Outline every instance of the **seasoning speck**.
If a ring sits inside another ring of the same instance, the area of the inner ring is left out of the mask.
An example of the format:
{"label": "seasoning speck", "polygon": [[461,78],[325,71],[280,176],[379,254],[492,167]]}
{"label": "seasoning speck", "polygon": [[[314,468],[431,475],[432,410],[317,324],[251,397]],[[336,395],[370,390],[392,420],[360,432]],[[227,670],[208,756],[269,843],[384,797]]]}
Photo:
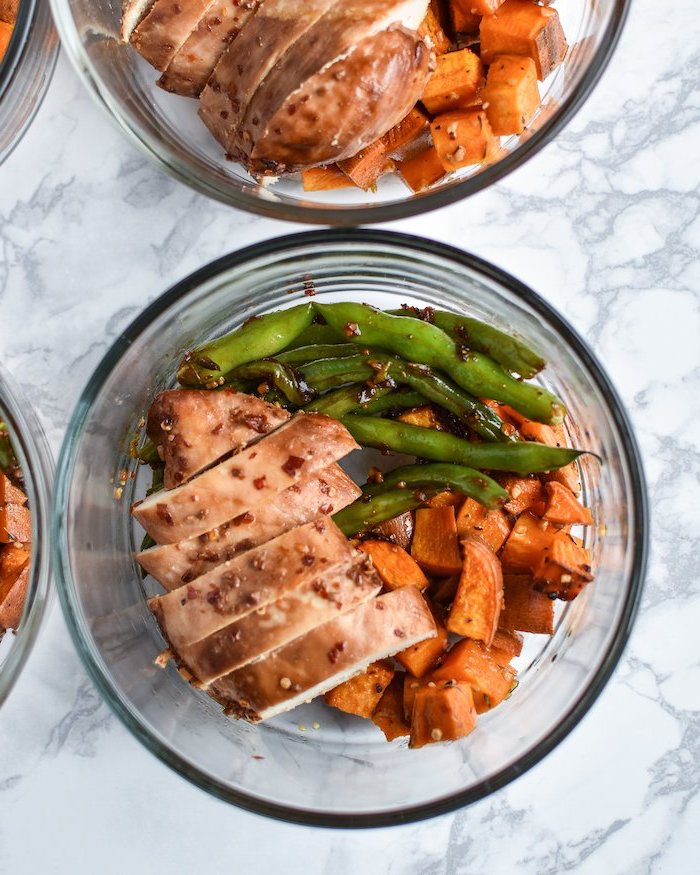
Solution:
{"label": "seasoning speck", "polygon": [[291,688],[292,682],[291,684],[291,679],[288,677],[282,677],[279,682],[280,686],[284,689],[287,690]]}

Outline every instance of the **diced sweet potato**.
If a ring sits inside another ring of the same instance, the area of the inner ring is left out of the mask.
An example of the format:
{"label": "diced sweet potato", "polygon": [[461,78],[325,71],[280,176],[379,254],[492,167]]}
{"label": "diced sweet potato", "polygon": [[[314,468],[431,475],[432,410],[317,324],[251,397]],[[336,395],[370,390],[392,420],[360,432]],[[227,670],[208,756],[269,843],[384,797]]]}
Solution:
{"label": "diced sweet potato", "polygon": [[527,477],[507,476],[498,478],[499,482],[510,495],[510,499],[504,506],[504,510],[517,517],[526,510],[532,510],[535,516],[541,516],[544,511],[544,488],[538,476],[534,475]]}
{"label": "diced sweet potato", "polygon": [[[513,419],[517,418],[517,424],[521,437],[525,440],[531,440],[550,446],[563,447],[567,446],[566,432],[562,424],[551,426],[526,419],[511,408],[508,408]],[[580,487],[577,464],[573,462],[566,466],[541,475],[542,480],[560,482],[572,491],[575,495],[579,495]]]}
{"label": "diced sweet potato", "polygon": [[454,507],[448,506],[435,508],[419,508],[415,514],[415,527],[411,550],[411,555],[426,572],[439,576],[447,576],[461,572],[461,556],[458,541]]}
{"label": "diced sweet potato", "polygon": [[384,660],[370,665],[365,672],[342,683],[325,694],[324,699],[327,704],[345,712],[366,718],[371,717],[385,690],[394,676],[394,670],[388,661]]}
{"label": "diced sweet potato", "polygon": [[471,639],[463,639],[453,646],[444,658],[441,665],[431,673],[430,678],[435,681],[446,681],[451,680],[468,684],[471,688],[488,696],[491,706],[498,704],[507,696],[514,686],[516,672],[512,667],[499,665],[489,652],[482,644]]}
{"label": "diced sweet potato", "polygon": [[509,54],[528,56],[534,61],[539,79],[544,80],[563,60],[567,47],[565,38],[558,14],[554,8],[539,6],[529,0],[507,0],[491,15],[485,16],[480,23],[481,58],[486,65],[492,64],[498,55]]}
{"label": "diced sweet potato", "polygon": [[496,632],[490,648],[491,655],[501,664],[507,664],[514,658],[521,654],[523,646],[523,636],[518,632],[499,628]]}
{"label": "diced sweet potato", "polygon": [[0,21],[0,61],[2,61],[7,51],[13,32],[13,26],[3,21]]}
{"label": "diced sweet potato", "polygon": [[0,470],[0,505],[8,504],[25,505],[27,502],[27,498],[23,491],[12,483],[12,481]]}
{"label": "diced sweet potato", "polygon": [[30,558],[30,550],[27,546],[17,543],[13,543],[0,548],[0,603],[5,599],[23,570],[28,565]]}
{"label": "diced sweet potato", "polygon": [[449,605],[453,600],[456,593],[460,575],[458,574],[439,580],[435,583],[431,589],[431,599],[438,604],[443,605]]}
{"label": "diced sweet potato", "polygon": [[352,157],[338,162],[337,166],[356,186],[364,190],[372,188],[382,174],[393,169],[393,162],[386,156],[386,147],[382,138],[371,144]]}
{"label": "diced sweet potato", "polygon": [[382,695],[375,709],[371,719],[382,730],[388,742],[410,734],[410,723],[405,719],[403,703],[404,673],[397,673]]}
{"label": "diced sweet potato", "polygon": [[409,511],[390,520],[385,521],[375,526],[370,530],[370,534],[377,534],[405,549],[409,549],[411,543],[414,527],[414,521],[413,516]]}
{"label": "diced sweet potato", "polygon": [[501,557],[504,571],[509,572],[532,572],[542,559],[546,550],[549,546],[556,529],[546,521],[539,520],[531,512],[527,511],[520,515],[505,543]]}
{"label": "diced sweet potato", "polygon": [[529,57],[514,55],[497,55],[490,66],[483,94],[484,106],[494,134],[499,135],[520,134],[533,117],[540,103],[535,62]]}
{"label": "diced sweet potato", "polygon": [[301,175],[303,191],[311,192],[331,190],[354,187],[353,181],[335,165],[327,165],[329,166],[312,168],[302,171]]}
{"label": "diced sweet potato", "polygon": [[472,11],[472,5],[471,0],[449,0],[450,15],[453,29],[458,34],[469,34],[478,31],[481,19],[481,15]]}
{"label": "diced sweet potato", "polygon": [[402,547],[386,541],[376,540],[366,540],[360,544],[360,548],[371,557],[374,566],[382,581],[387,589],[393,590],[403,586],[415,586],[422,590],[428,587],[429,581],[416,561]]}
{"label": "diced sweet potato", "polygon": [[534,571],[534,587],[541,592],[565,600],[571,600],[577,596],[587,583],[593,579],[590,555],[577,539],[563,531],[557,533],[541,561]]}
{"label": "diced sweet potato", "polygon": [[430,113],[436,115],[454,109],[473,106],[479,102],[484,83],[484,70],[479,56],[468,48],[437,56],[435,69],[427,83],[422,99],[422,103]]}
{"label": "diced sweet potato", "polygon": [[433,408],[429,405],[425,405],[420,407],[410,409],[403,412],[397,417],[399,421],[421,427],[442,430],[442,426]]}
{"label": "diced sweet potato", "polygon": [[484,111],[479,109],[455,110],[437,116],[431,124],[431,130],[435,147],[444,168],[448,172],[466,166],[483,163],[490,159],[497,144]]}
{"label": "diced sweet potato", "polygon": [[15,504],[7,504],[0,508],[0,543],[7,543],[13,541],[17,541],[23,543],[27,543],[31,541],[31,515],[29,510],[26,506]]}
{"label": "diced sweet potato", "polygon": [[511,524],[506,515],[500,509],[488,510],[472,498],[467,498],[459,511],[456,522],[458,535],[461,539],[468,537],[476,538],[484,544],[495,553],[502,547],[511,530]]}
{"label": "diced sweet potato", "polygon": [[426,674],[444,653],[448,645],[448,635],[447,630],[434,609],[431,607],[437,631],[437,637],[420,642],[397,654],[396,658],[412,676],[420,678]]}
{"label": "diced sweet potato", "polygon": [[431,147],[413,157],[397,163],[397,172],[409,188],[416,193],[425,190],[445,176],[446,172],[442,162],[435,148]]}
{"label": "diced sweet potato", "polygon": [[444,30],[442,26],[434,5],[431,3],[427,10],[426,15],[418,30],[419,34],[427,39],[428,43],[438,55],[448,52],[451,47],[451,42]]}
{"label": "diced sweet potato", "polygon": [[29,583],[30,566],[26,564],[16,579],[9,591],[0,602],[0,630],[9,629],[17,629],[21,619]]}
{"label": "diced sweet potato", "polygon": [[482,542],[472,538],[467,538],[462,542],[463,554],[463,564],[458,586],[447,622],[447,629],[451,632],[483,642],[487,647],[491,646],[496,631],[503,602],[503,582],[501,564],[492,551]]}
{"label": "diced sweet potato", "polygon": [[424,112],[416,105],[404,119],[386,133],[382,139],[386,154],[393,159],[405,160],[425,150],[429,145],[430,121]]}
{"label": "diced sweet potato", "polygon": [[554,628],[554,603],[548,596],[534,589],[531,576],[525,575],[506,575],[504,577],[504,607],[499,620],[501,627],[505,630],[527,632],[538,634],[553,634]]}
{"label": "diced sweet potato", "polygon": [[466,684],[456,684],[436,687],[424,686],[417,691],[412,711],[409,747],[419,748],[427,744],[455,740],[465,737],[475,728],[477,717],[471,689]]}
{"label": "diced sweet potato", "polygon": [[562,484],[556,481],[552,481],[545,484],[546,504],[543,518],[551,522],[559,524],[572,524],[593,525],[593,518],[589,509],[582,506],[572,491]]}
{"label": "diced sweet potato", "polygon": [[460,0],[461,4],[472,13],[482,16],[494,14],[505,1],[506,0]]}
{"label": "diced sweet potato", "polygon": [[437,507],[452,506],[457,508],[462,504],[464,497],[459,493],[448,491],[443,491],[430,498],[427,503],[429,507]]}

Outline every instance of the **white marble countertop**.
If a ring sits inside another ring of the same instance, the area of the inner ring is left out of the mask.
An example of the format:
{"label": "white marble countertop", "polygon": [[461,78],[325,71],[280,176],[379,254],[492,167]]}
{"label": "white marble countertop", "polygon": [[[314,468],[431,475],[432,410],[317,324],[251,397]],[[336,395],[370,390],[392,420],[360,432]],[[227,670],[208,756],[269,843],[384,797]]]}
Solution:
{"label": "white marble countertop", "polygon": [[[643,608],[631,642],[613,680],[579,727],[542,763],[503,791],[452,816],[392,830],[346,833],[313,830],[266,821],[209,798],[160,764],[127,733],[96,692],[73,650],[57,602],[22,678],[0,715],[0,873],[235,872],[348,875],[379,873],[674,873],[696,872],[700,853],[700,592],[697,575],[700,457],[700,194],[699,21],[693,0],[667,4],[638,0],[615,59],[588,104],[558,142],[493,189],[444,211],[393,226],[470,249],[521,277],[561,310],[600,355],[628,407],[644,454],[653,512],[653,550]],[[220,254],[295,228],[235,212],[205,200],[160,173],[133,149],[91,102],[63,57],[37,122],[0,173],[0,355],[27,391],[57,452],[67,419],[86,380],[117,333],[167,286]]]}

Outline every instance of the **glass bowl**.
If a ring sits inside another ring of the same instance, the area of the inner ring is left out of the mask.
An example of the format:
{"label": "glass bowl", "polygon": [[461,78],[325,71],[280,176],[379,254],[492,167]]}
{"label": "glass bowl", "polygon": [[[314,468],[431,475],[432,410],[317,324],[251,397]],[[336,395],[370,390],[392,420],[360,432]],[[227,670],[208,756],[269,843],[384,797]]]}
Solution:
{"label": "glass bowl", "polygon": [[22,470],[32,521],[32,540],[30,581],[28,586],[23,615],[16,633],[7,631],[0,642],[0,707],[5,701],[25,664],[35,642],[49,598],[50,561],[49,536],[50,486],[52,475],[51,455],[42,429],[27,399],[10,380],[9,376],[0,366],[0,420],[6,424],[14,450]]}
{"label": "glass bowl", "polygon": [[[254,246],[218,260],[175,286],[138,317],[109,351],[88,384],[71,421],[60,457],[52,518],[57,584],[70,629],[89,672],[122,721],[151,751],[185,777],[219,797],[247,809],[291,821],[328,826],[372,826],[399,823],[443,813],[482,797],[526,771],[569,733],[595,700],[619,659],[639,602],[646,557],[647,521],[645,490],[637,448],[621,403],[600,365],[577,334],[535,293],[495,267],[449,247],[410,236],[358,230],[305,233]],[[577,600],[560,609],[553,638],[533,637],[520,661],[520,684],[510,699],[480,719],[477,729],[464,741],[412,751],[399,741],[390,745],[372,724],[313,703],[257,727],[227,718],[210,698],[183,682],[173,665],[162,671],[153,661],[165,645],[145,600],[156,591],[150,578],[144,583],[131,553],[141,541],[128,509],[143,488],[129,451],[154,394],[173,384],[183,351],[258,314],[302,301],[311,275],[318,301],[356,300],[394,308],[406,302],[473,314],[529,338],[551,363],[541,381],[560,395],[571,410],[571,440],[595,452],[581,465],[585,503],[593,508],[598,527],[587,535],[597,579]]]}
{"label": "glass bowl", "polygon": [[48,5],[40,0],[22,0],[12,36],[6,53],[0,64],[0,166],[20,140],[40,106],[53,73],[59,46]]}
{"label": "glass bowl", "polygon": [[192,99],[170,95],[154,85],[158,74],[133,51],[118,43],[120,4],[109,0],[50,0],[63,45],[90,92],[140,148],[174,176],[207,196],[241,209],[289,221],[335,225],[355,225],[400,219],[452,203],[493,184],[552,140],[582,104],[598,80],[613,53],[631,0],[562,0],[557,5],[570,47],[563,63],[542,86],[542,109],[524,134],[503,139],[504,152],[501,160],[479,171],[469,169],[421,194],[412,195],[396,177],[383,177],[376,194],[348,188],[332,192],[304,193],[297,181],[289,180],[265,187],[259,186],[237,165],[224,159],[223,150],[197,117]]}

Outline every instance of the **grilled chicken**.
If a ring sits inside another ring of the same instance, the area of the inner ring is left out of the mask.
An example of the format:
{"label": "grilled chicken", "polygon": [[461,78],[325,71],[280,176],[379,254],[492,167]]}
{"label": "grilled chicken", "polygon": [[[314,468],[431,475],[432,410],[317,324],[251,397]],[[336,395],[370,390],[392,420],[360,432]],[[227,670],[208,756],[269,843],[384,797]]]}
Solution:
{"label": "grilled chicken", "polygon": [[158,70],[164,70],[197,26],[213,0],[156,0],[130,36],[130,40],[135,49],[153,66]]}
{"label": "grilled chicken", "polygon": [[155,0],[122,0],[122,11],[120,35],[123,43],[128,43],[134,30],[147,13]]}

